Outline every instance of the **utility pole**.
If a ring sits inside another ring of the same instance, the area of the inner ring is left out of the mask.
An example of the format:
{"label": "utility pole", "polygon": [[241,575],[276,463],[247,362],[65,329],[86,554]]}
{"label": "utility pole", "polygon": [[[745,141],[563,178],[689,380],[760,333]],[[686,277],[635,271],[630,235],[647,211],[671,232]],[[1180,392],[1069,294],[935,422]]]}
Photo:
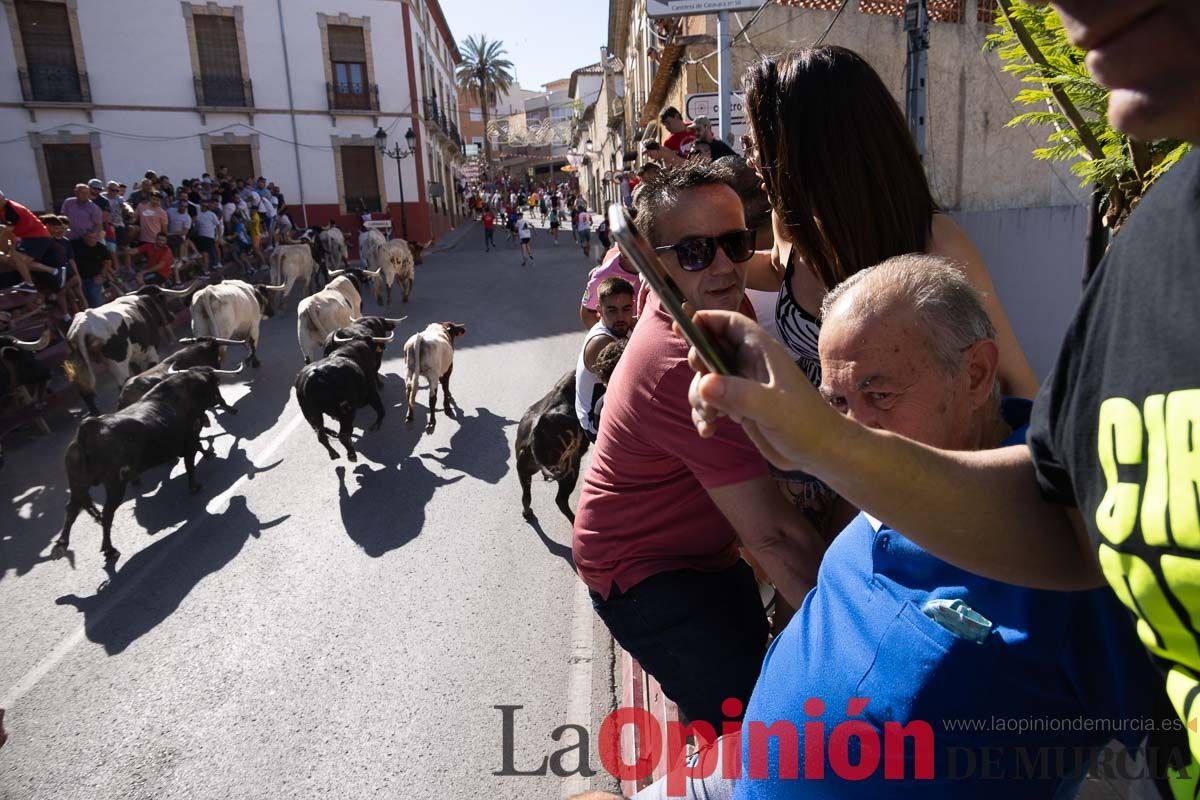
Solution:
{"label": "utility pole", "polygon": [[925,155],[927,87],[927,54],[929,46],[927,0],[905,0],[905,28],[907,35],[906,80],[906,118],[919,155],[923,161]]}
{"label": "utility pole", "polygon": [[731,128],[731,107],[732,75],[730,22],[728,10],[718,11],[718,31],[717,35],[718,55],[718,74],[719,122],[718,135],[722,142],[729,144]]}

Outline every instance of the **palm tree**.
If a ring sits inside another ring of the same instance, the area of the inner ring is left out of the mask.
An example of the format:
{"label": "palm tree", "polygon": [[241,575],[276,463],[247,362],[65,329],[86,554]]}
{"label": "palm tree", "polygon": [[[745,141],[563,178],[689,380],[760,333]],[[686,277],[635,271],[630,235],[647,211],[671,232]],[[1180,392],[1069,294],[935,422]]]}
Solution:
{"label": "palm tree", "polygon": [[461,48],[463,59],[456,69],[456,82],[459,88],[474,95],[480,104],[484,129],[485,174],[490,169],[491,159],[490,139],[487,134],[489,108],[497,103],[500,96],[506,94],[514,81],[512,73],[513,63],[505,57],[507,53],[500,41],[488,41],[485,34],[478,37],[469,36]]}

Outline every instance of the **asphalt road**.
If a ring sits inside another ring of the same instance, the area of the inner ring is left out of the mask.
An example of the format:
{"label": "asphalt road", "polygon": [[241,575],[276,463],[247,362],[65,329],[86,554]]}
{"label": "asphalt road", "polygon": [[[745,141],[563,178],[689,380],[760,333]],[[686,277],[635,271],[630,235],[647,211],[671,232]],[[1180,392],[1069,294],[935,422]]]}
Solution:
{"label": "asphalt road", "polygon": [[[52,434],[10,437],[0,487],[0,704],[7,707],[10,741],[0,752],[0,798],[272,798],[276,797],[559,798],[567,788],[559,776],[495,776],[504,763],[501,705],[513,706],[513,767],[528,772],[564,743],[551,740],[553,729],[570,722],[589,729],[594,788],[608,788],[596,754],[600,720],[613,700],[612,644],[581,600],[569,560],[570,526],[553,505],[553,485],[534,485],[537,525],[523,522],[511,447],[523,411],[573,367],[582,338],[576,311],[588,265],[565,233],[557,247],[539,230],[534,265],[522,269],[515,247],[484,255],[477,225],[454,250],[426,255],[408,306],[396,300],[389,313],[410,315],[384,359],[386,422],[359,440],[360,461],[330,460],[298,413],[291,386],[302,361],[295,337],[295,292],[285,313],[263,325],[262,368],[227,381],[224,394],[240,411],[211,427],[219,458],[199,463],[203,491],[190,496],[181,467],[151,471],[117,513],[113,536],[122,556],[114,571],[104,569],[98,524],[82,514],[72,535],[72,559],[48,560],[67,498],[61,457],[78,423],[78,410],[52,420]],[[451,386],[462,413],[426,436],[424,388],[413,428],[404,425],[402,340],[431,321],[463,321]],[[100,397],[102,411],[116,407],[111,385]],[[358,412],[360,428],[374,419],[369,409]]]}

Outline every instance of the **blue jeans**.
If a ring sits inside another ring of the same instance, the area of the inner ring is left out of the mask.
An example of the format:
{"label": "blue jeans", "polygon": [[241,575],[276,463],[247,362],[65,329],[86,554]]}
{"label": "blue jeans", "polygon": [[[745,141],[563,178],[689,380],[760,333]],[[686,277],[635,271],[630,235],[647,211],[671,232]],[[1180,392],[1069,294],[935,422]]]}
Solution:
{"label": "blue jeans", "polygon": [[614,586],[607,600],[592,592],[593,606],[619,644],[651,674],[687,720],[709,722],[719,734],[722,721],[742,718],[724,716],[720,705],[729,696],[740,700],[744,709],[757,680],[766,650],[768,624],[752,569],[741,559],[727,570],[712,573],[686,569],[659,573],[637,584],[624,593]]}
{"label": "blue jeans", "polygon": [[93,278],[88,278],[81,281],[82,289],[88,303],[89,307],[94,308],[101,306],[105,303],[103,295],[102,286],[94,282]]}
{"label": "blue jeans", "polygon": [[495,247],[494,234],[494,229],[488,228],[484,228],[485,248]]}

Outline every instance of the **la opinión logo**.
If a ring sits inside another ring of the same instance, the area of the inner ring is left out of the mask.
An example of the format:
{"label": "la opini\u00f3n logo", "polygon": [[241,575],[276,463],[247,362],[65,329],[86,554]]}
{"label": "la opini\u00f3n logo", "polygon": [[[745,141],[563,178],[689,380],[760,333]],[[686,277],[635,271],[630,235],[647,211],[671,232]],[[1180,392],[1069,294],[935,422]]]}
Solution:
{"label": "la opini\u00f3n logo", "polygon": [[[669,796],[684,796],[688,780],[710,777],[719,763],[724,777],[742,778],[742,749],[746,751],[746,778],[796,780],[801,778],[800,751],[804,747],[803,779],[822,780],[828,772],[845,781],[860,781],[877,775],[882,767],[884,780],[930,780],[934,778],[935,745],[933,729],[926,721],[884,722],[882,733],[862,717],[870,698],[852,698],[847,702],[846,719],[829,730],[822,720],[827,706],[820,698],[808,698],[803,707],[807,719],[798,724],[784,719],[769,724],[753,720],[746,725],[744,744],[737,734],[742,731],[741,723],[729,719],[721,724],[719,753],[685,764],[690,736],[701,749],[717,741],[718,733],[710,723],[669,721],[663,726],[647,709],[622,707],[606,716],[599,731],[598,753],[602,768],[622,781],[649,779],[660,766],[668,768],[667,787]],[[522,770],[515,763],[515,716],[523,705],[496,705],[503,718],[503,767],[495,776],[547,775],[592,777],[595,773],[589,761],[591,750],[588,730],[580,725],[561,725],[552,732],[552,741],[565,744],[542,759],[540,766]],[[738,717],[744,709],[739,701],[731,697],[722,704],[722,712],[728,719]],[[626,761],[620,744],[624,733],[632,733],[632,761]],[[770,774],[771,741],[777,742],[775,774]]]}

